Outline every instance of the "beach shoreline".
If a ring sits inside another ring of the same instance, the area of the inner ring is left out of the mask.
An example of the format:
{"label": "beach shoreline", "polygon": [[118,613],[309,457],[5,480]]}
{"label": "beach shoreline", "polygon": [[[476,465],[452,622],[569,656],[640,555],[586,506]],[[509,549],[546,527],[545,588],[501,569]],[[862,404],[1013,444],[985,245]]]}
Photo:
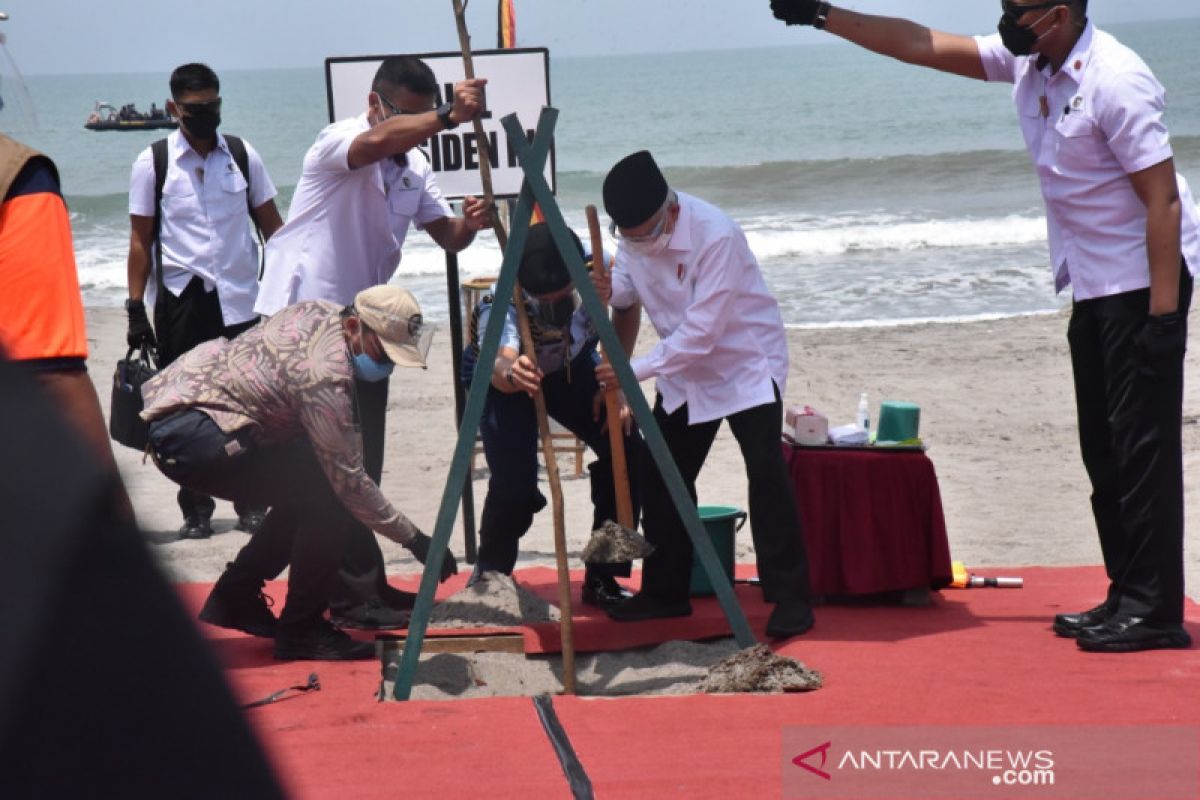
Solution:
{"label": "beach shoreline", "polygon": [[[788,329],[790,369],[785,405],[810,405],[825,412],[833,425],[852,421],[859,393],[867,391],[874,416],[881,400],[907,400],[921,406],[921,433],[938,474],[952,557],[974,568],[1094,564],[1102,562],[1090,510],[1088,483],[1079,456],[1069,358],[1065,335],[1067,312],[976,321],[855,328]],[[397,370],[391,381],[383,489],[392,502],[427,532],[432,534],[456,439],[448,333],[443,330],[434,342],[427,370]],[[218,502],[211,540],[175,541],[181,519],[175,503],[175,487],[135,451],[114,444],[117,460],[137,514],[157,559],[173,581],[213,581],[246,541],[229,503]],[[744,468],[728,425],[723,425],[697,485],[701,503],[747,507]],[[120,309],[88,307],[89,370],[107,414],[110,376],[117,360],[125,356],[125,315]],[[1184,418],[1185,485],[1188,529],[1200,518],[1200,386],[1192,379],[1185,385]],[[568,548],[575,562],[591,531],[588,479],[573,479],[573,457],[561,454]],[[519,566],[554,564],[552,518],[548,509],[538,515],[521,545]],[[419,567],[403,548],[380,538],[390,573],[416,572]],[[1186,540],[1188,595],[1197,598],[1200,585],[1200,544]],[[487,491],[487,471],[480,455],[473,482],[476,517]],[[737,561],[754,561],[752,544],[747,530],[737,537]],[[451,547],[465,569],[461,521],[456,521]],[[1194,343],[1187,356],[1187,377],[1198,375],[1200,349]],[[653,328],[644,323],[637,347],[640,352],[654,343]],[[549,496],[544,473],[539,487]],[[651,382],[641,386],[652,397]]]}

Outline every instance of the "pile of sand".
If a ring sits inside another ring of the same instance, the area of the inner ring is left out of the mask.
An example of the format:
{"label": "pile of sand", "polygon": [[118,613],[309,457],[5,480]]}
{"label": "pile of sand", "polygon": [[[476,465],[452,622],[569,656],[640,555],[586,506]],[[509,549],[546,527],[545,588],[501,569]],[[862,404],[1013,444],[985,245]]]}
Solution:
{"label": "pile of sand", "polygon": [[474,585],[466,587],[445,600],[435,605],[430,616],[429,627],[436,629],[514,627],[529,623],[558,621],[561,617],[558,608],[519,586],[512,577],[498,572],[491,571],[483,573]]}
{"label": "pile of sand", "polygon": [[590,539],[583,549],[581,556],[583,561],[590,564],[610,564],[636,560],[649,556],[655,549],[640,533],[611,521],[605,521],[601,527],[593,531]]}
{"label": "pile of sand", "polygon": [[823,679],[820,673],[793,659],[775,654],[763,643],[738,652],[715,665],[700,685],[699,690],[708,693],[774,693],[811,691],[822,687]]}

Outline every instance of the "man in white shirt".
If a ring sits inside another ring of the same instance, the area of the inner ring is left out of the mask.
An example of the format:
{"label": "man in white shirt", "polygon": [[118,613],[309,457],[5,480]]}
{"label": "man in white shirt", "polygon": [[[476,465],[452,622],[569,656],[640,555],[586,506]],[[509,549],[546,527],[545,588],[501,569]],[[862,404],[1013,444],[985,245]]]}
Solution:
{"label": "man in white shirt", "polygon": [[[125,302],[129,320],[128,346],[156,346],[159,366],[163,368],[197,345],[217,337],[234,338],[259,320],[254,305],[258,289],[259,252],[250,232],[249,215],[268,239],[283,224],[274,202],[276,191],[256,150],[244,142],[248,174],[243,174],[225,137],[218,132],[221,105],[219,78],[207,65],[190,62],[175,69],[170,78],[172,99],[167,102],[169,113],[180,121],[180,127],[166,138],[166,169],[162,185],[161,210],[156,205],[156,177],[152,146],[142,151],[132,167],[129,203],[131,233],[127,267],[129,299]],[[180,538],[206,538],[212,534],[211,519],[216,504],[211,497],[181,487],[176,498],[185,519]],[[261,525],[265,510],[235,503],[241,529],[254,534]],[[154,306],[155,323],[152,331],[145,309],[146,294]]]}
{"label": "man in white shirt", "polygon": [[[326,126],[307,153],[285,225],[267,246],[265,272],[255,309],[266,316],[298,301],[320,299],[348,305],[359,291],[390,281],[397,268],[410,224],[424,230],[443,248],[454,253],[466,248],[491,221],[491,205],[470,196],[463,203],[463,217],[456,217],[442,196],[430,164],[418,146],[440,132],[474,119],[482,110],[483,78],[456,83],[452,100],[437,107],[438,87],[431,69],[415,57],[386,58],[376,72],[363,114]],[[331,602],[334,622],[345,627],[376,629],[405,625],[414,598],[387,585],[382,554],[371,532],[360,525],[350,538],[341,572],[341,586]],[[359,380],[354,383],[361,417],[366,471],[377,484],[382,476],[388,382],[369,383]]]}
{"label": "man in white shirt", "polygon": [[771,0],[775,16],[789,24],[814,25],[874,51],[911,63],[982,80],[1011,82],[1021,129],[1038,175],[1046,204],[1051,263],[1058,291],[1072,285],[1074,304],[1068,331],[1074,374],[1082,456],[1093,487],[1092,504],[1109,581],[1106,600],[1088,611],[1057,615],[1052,628],[1061,636],[1074,638],[1082,650],[1112,652],[1189,647],[1191,639],[1183,628],[1182,379],[1193,271],[1200,263],[1200,217],[1185,180],[1176,173],[1163,115],[1166,93],[1141,58],[1087,20],[1087,1],[1004,0],[997,35],[971,38],[931,30],[905,20],[859,14],[813,0]]}
{"label": "man in white shirt", "polygon": [[[813,626],[807,559],[796,502],[781,448],[782,400],[788,369],[787,343],[778,304],[768,290],[741,228],[719,209],[695,197],[672,191],[649,152],[640,150],[617,163],[604,180],[603,199],[619,244],[611,282],[612,321],[627,352],[633,352],[643,305],[661,340],[651,351],[630,361],[638,381],[656,377],[654,416],[692,498],[696,500],[695,482],[723,419],[728,420],[746,464],[752,534],[765,596],[776,603],[765,630],[770,637],[783,638],[802,634]],[[641,592],[607,612],[615,621],[632,621],[690,615],[689,586],[693,547],[656,464],[651,461],[642,468],[643,528],[656,551],[645,560]],[[610,364],[595,368],[600,385],[614,391],[618,384]],[[609,293],[603,278],[596,279],[602,295]]]}

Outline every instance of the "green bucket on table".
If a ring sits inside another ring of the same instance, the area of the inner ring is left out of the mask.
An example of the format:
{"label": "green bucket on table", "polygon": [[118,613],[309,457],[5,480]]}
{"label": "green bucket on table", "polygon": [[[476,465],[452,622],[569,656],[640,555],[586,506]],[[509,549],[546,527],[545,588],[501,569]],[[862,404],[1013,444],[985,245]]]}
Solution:
{"label": "green bucket on table", "polygon": [[[699,516],[713,545],[726,577],[732,582],[734,574],[735,548],[735,534],[745,523],[748,514],[735,506],[698,506]],[[695,596],[714,595],[715,591],[696,554],[693,552],[693,559],[690,586],[690,595]]]}

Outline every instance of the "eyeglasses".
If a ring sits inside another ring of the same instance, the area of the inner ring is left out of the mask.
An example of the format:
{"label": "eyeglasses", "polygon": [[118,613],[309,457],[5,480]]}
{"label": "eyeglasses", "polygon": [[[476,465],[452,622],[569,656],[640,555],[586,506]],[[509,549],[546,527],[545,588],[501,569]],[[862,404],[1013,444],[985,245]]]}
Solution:
{"label": "eyeglasses", "polygon": [[381,93],[377,93],[382,103],[390,111],[392,116],[403,115],[414,115],[424,113],[431,109],[427,109],[420,111],[407,111],[400,108],[395,105],[390,101]]}
{"label": "eyeglasses", "polygon": [[651,231],[643,235],[631,236],[624,235],[618,228],[615,221],[610,221],[609,230],[610,234],[618,241],[632,243],[648,242],[657,239],[662,233],[669,218],[670,200],[668,200],[661,209],[661,216],[658,222]]}
{"label": "eyeglasses", "polygon": [[1058,0],[1058,2],[1046,2],[1026,5],[1017,3],[1012,0],[1002,0],[1001,4],[1003,13],[1008,16],[1014,19],[1018,18],[1029,11],[1051,8],[1061,5],[1070,5],[1073,0]]}
{"label": "eyeglasses", "polygon": [[222,101],[220,97],[212,100],[200,102],[186,102],[176,103],[181,110],[190,115],[202,113],[209,110],[216,111],[220,110]]}

